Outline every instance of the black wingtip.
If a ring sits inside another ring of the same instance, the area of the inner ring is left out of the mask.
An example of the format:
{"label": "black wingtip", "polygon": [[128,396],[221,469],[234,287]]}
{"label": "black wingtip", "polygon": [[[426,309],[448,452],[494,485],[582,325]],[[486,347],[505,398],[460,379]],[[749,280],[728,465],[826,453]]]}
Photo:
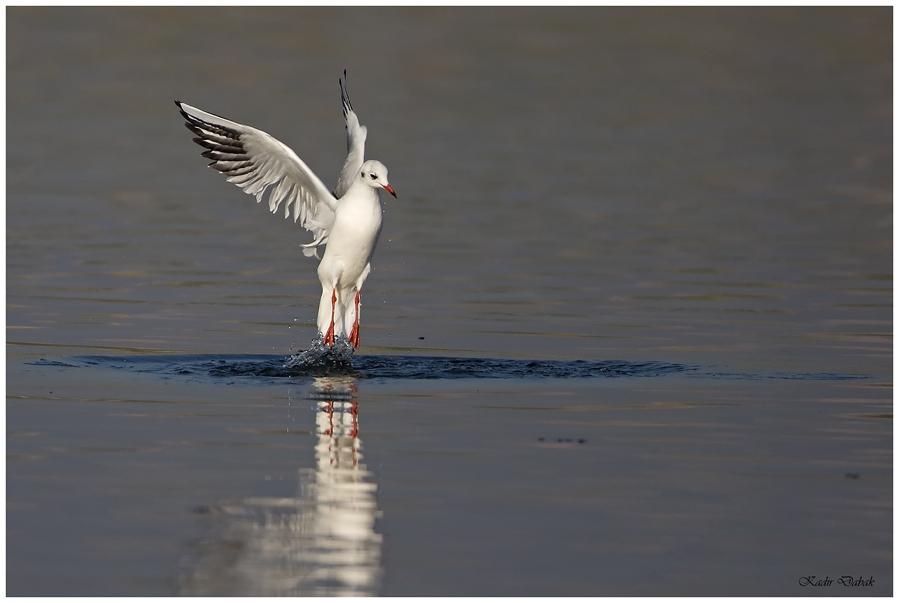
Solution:
{"label": "black wingtip", "polygon": [[344,116],[346,117],[347,113],[354,110],[351,102],[349,98],[348,92],[346,88],[346,68],[342,79],[339,79],[339,83],[341,91],[341,100],[342,100]]}
{"label": "black wingtip", "polygon": [[174,100],[174,102],[178,108],[180,113],[186,121],[185,125],[189,128],[191,127],[190,123],[194,120],[184,109],[181,101]]}

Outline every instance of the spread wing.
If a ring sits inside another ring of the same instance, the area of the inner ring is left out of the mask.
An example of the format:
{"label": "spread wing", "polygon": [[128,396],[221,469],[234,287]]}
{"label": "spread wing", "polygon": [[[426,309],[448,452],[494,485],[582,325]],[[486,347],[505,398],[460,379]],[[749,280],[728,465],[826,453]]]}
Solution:
{"label": "spread wing", "polygon": [[268,189],[269,208],[274,214],[283,201],[285,205],[285,218],[289,216],[292,204],[294,220],[313,233],[314,241],[303,246],[305,255],[318,257],[317,247],[326,243],[335,215],[337,200],[323,183],[301,159],[288,147],[263,131],[231,121],[180,102],[175,102],[186,121],[185,126],[198,136],[192,140],[207,150],[201,155],[213,161],[208,165],[226,175],[227,179],[261,202]]}
{"label": "spread wing", "polygon": [[344,71],[343,79],[339,81],[341,92],[343,111],[346,123],[347,139],[347,148],[348,154],[341,172],[333,195],[339,199],[345,194],[356,177],[364,161],[364,149],[367,132],[367,128],[359,123],[359,120],[352,107],[346,88],[346,71]]}

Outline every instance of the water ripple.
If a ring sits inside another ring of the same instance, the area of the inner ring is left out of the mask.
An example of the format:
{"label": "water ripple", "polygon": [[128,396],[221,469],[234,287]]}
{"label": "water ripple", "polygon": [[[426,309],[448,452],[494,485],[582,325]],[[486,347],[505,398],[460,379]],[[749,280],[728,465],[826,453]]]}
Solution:
{"label": "water ripple", "polygon": [[[345,375],[363,379],[450,379],[483,378],[508,379],[533,378],[575,378],[652,377],[696,371],[698,367],[694,366],[661,362],[529,360],[424,356],[370,355],[353,356],[352,362],[320,363],[310,366],[290,366],[291,357],[276,355],[159,355],[155,356],[81,356],[68,359],[68,364],[104,368],[122,369],[135,372],[175,376],[205,377],[214,379],[240,377],[261,378],[313,377],[331,375]],[[36,364],[60,366],[58,361],[42,360]]]}
{"label": "water ripple", "polygon": [[517,379],[658,377],[672,375],[683,375],[695,378],[752,380],[771,379],[796,380],[833,380],[837,381],[867,379],[867,375],[831,373],[782,373],[760,374],[718,371],[693,365],[653,361],[628,361],[618,360],[596,361],[578,360],[574,361],[386,355],[357,355],[350,359],[340,356],[330,363],[326,357],[310,365],[296,363],[296,356],[270,355],[239,355],[202,354],[196,355],[96,356],[67,357],[64,361],[43,359],[30,364],[58,367],[93,367],[205,380],[238,379],[268,382],[273,379],[314,377],[343,375],[363,379]]}

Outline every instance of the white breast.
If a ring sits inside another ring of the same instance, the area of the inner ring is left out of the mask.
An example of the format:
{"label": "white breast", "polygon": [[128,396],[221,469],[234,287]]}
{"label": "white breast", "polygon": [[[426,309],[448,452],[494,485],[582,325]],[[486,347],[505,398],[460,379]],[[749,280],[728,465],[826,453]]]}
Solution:
{"label": "white breast", "polygon": [[339,272],[339,287],[351,287],[360,277],[370,261],[376,245],[382,222],[382,212],[377,192],[367,187],[358,194],[349,194],[340,200],[325,253],[319,269],[320,274]]}

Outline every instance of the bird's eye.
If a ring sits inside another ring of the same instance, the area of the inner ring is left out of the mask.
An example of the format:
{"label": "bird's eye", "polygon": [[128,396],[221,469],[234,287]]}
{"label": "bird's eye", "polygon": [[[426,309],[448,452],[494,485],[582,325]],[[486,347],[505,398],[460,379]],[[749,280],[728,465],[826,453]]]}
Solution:
{"label": "bird's eye", "polygon": [[377,175],[373,173],[371,173],[370,176],[371,179],[377,179]]}

